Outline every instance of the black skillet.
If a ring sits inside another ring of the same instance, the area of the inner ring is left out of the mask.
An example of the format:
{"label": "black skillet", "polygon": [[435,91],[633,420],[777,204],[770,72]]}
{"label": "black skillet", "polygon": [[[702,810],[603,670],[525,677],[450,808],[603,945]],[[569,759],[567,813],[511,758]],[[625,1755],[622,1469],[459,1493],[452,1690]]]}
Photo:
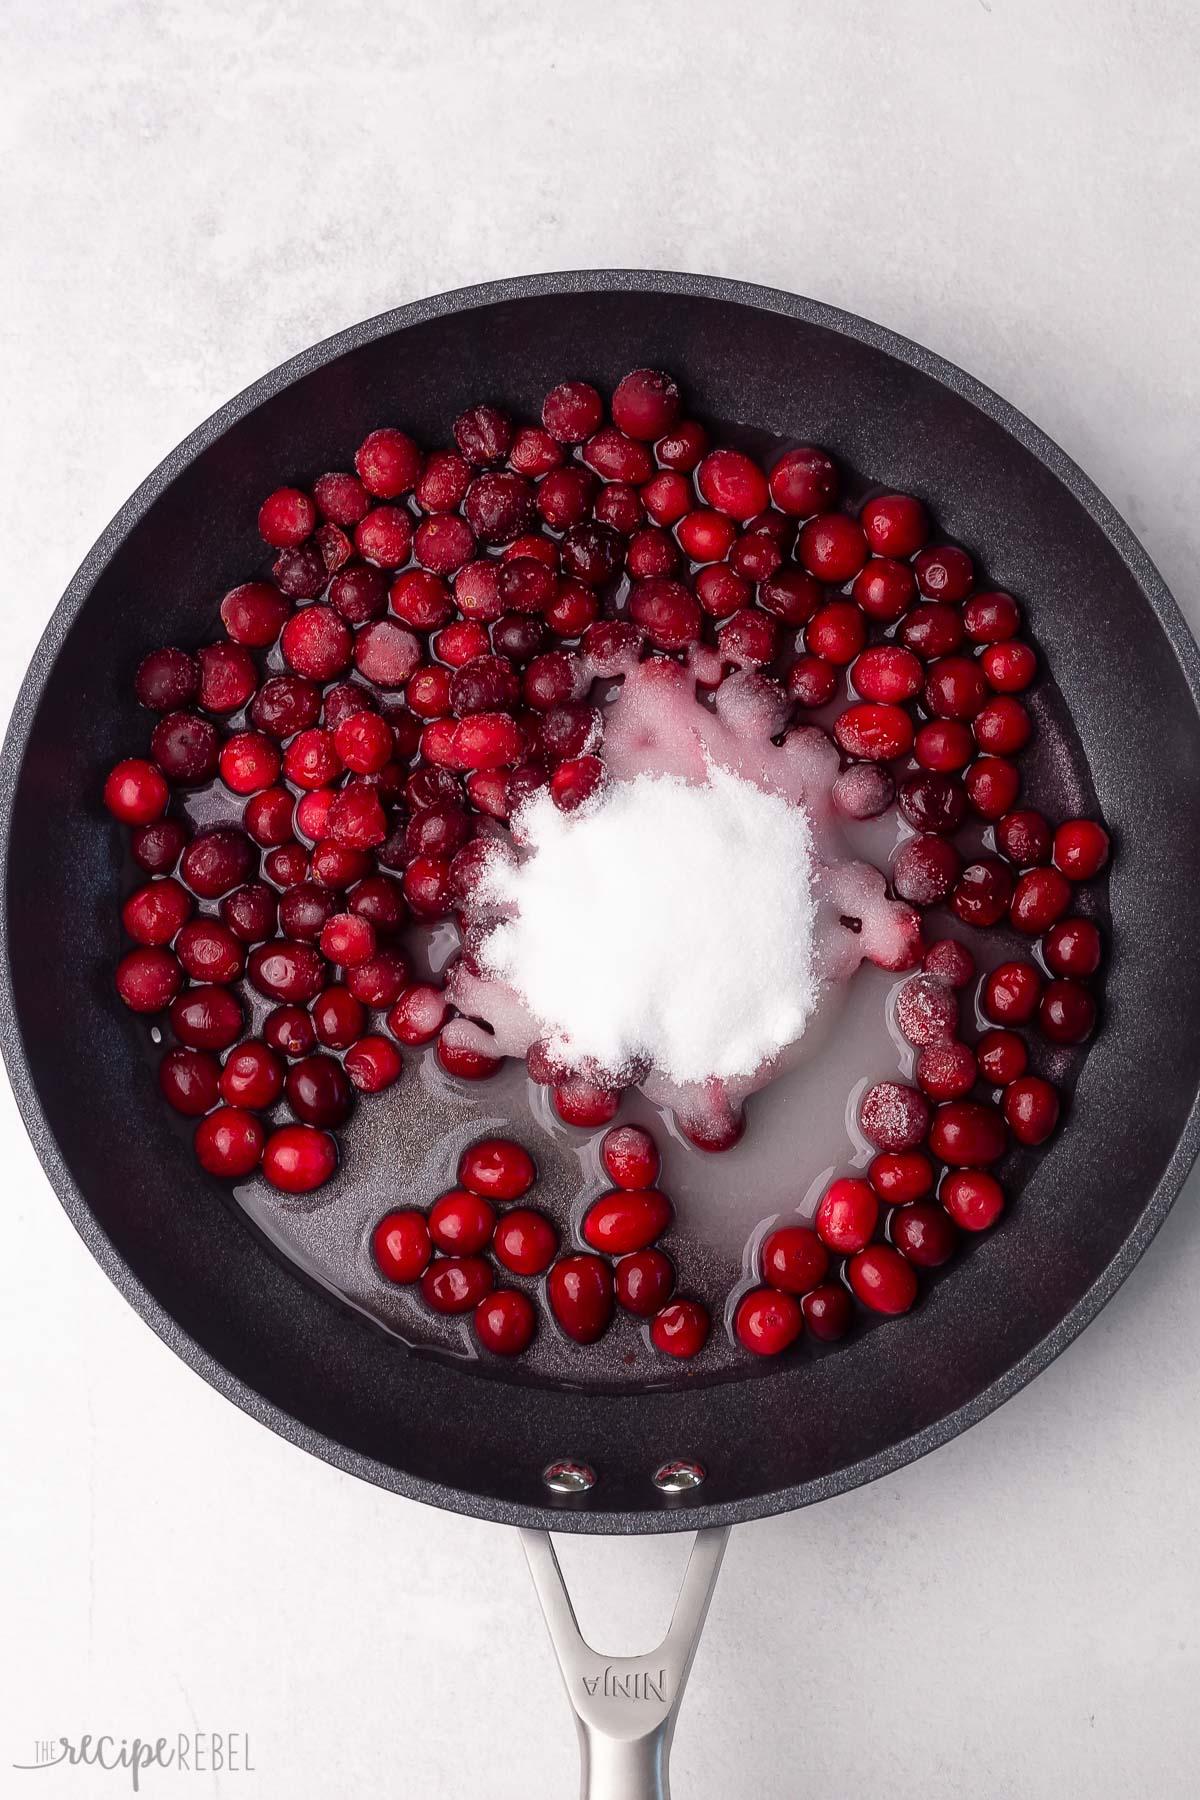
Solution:
{"label": "black skillet", "polygon": [[[165,460],[98,539],[55,612],[18,699],[3,759],[3,1049],[18,1101],[40,1157],[73,1222],[110,1277],[162,1338],[224,1394],[287,1438],[348,1471],[416,1499],[522,1527],[614,1533],[717,1527],[808,1504],[884,1474],[949,1439],[1020,1389],[1088,1323],[1134,1265],[1164,1218],[1200,1142],[1200,960],[1192,947],[1200,858],[1200,654],[1154,566],[1110,505],[1061,451],[1014,409],[942,359],[866,321],[794,296],[706,277],[615,271],[529,277],[423,300],[346,331],[287,363],[228,404]],[[748,1381],[679,1379],[655,1391],[609,1392],[486,1378],[448,1359],[411,1354],[274,1259],[195,1165],[147,1073],[134,1024],[115,1000],[117,843],[98,799],[106,767],[146,741],[130,690],[136,660],[152,643],[204,641],[221,594],[260,562],[255,508],[282,476],[315,477],[379,422],[398,420],[426,443],[444,442],[454,414],[484,396],[528,417],[556,380],[580,374],[609,389],[628,367],[647,364],[675,371],[698,415],[785,439],[819,442],[876,482],[930,495],[943,530],[981,554],[991,581],[1021,596],[1064,703],[1038,764],[1038,798],[1051,810],[1079,799],[1080,770],[1119,847],[1109,888],[1113,951],[1102,1028],[1085,1060],[1066,1127],[1034,1161],[1013,1214],[908,1315],[822,1358],[781,1365]],[[615,1698],[646,1719],[657,1706],[652,1689]]]}

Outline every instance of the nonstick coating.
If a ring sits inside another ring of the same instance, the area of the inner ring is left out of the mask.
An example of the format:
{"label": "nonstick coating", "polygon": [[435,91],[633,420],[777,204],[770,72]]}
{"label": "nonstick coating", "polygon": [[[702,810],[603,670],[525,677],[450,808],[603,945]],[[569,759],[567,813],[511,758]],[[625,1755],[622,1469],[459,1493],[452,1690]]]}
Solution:
{"label": "nonstick coating", "polygon": [[[357,326],[286,364],[218,412],[152,474],[91,551],[55,613],[18,701],[4,753],[4,1055],[34,1144],[69,1214],[102,1266],[162,1338],[221,1391],[285,1437],[353,1473],[418,1499],[507,1522],[589,1531],[646,1531],[733,1522],[813,1502],[888,1471],[945,1441],[1019,1389],[1084,1327],[1132,1267],[1166,1214],[1197,1148],[1200,987],[1193,900],[1200,878],[1200,656],[1158,574],[1114,510],[1063,454],[1014,409],[929,352],[859,319],[789,295],[702,277],[604,271],[538,277],[438,296]],[[618,1396],[486,1379],[405,1348],[341,1309],[266,1251],[195,1166],[146,1072],[134,1026],[113,997],[118,844],[98,799],[106,767],[146,738],[131,695],[133,668],[150,644],[199,639],[221,594],[260,561],[256,506],[277,481],[337,467],[370,427],[394,419],[436,444],[462,406],[486,396],[528,416],[556,380],[583,374],[604,387],[642,363],[676,371],[699,414],[825,445],[872,479],[930,495],[944,530],[981,553],[991,579],[1028,601],[1033,632],[1071,709],[1103,812],[1120,845],[1110,889],[1115,945],[1102,1030],[1087,1058],[1066,1129],[1053,1141],[1009,1219],[910,1314],[824,1358],[772,1371],[769,1378]],[[589,1462],[600,1479],[584,1505],[548,1506],[541,1470],[563,1456]],[[651,1484],[651,1471],[673,1456],[701,1463],[708,1479],[687,1503],[669,1502]]]}

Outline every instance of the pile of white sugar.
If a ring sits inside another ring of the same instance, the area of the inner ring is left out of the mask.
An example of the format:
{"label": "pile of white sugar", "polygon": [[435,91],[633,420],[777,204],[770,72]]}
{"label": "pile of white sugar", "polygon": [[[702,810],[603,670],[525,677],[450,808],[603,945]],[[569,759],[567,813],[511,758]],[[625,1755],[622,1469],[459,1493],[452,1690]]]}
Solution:
{"label": "pile of white sugar", "polygon": [[489,896],[516,911],[485,939],[480,958],[483,969],[508,981],[544,1026],[550,1046],[571,1067],[590,1061],[616,1072],[643,1058],[679,1083],[747,1075],[801,1035],[816,1003],[812,840],[804,809],[714,766],[704,786],[650,774],[610,785],[598,799],[574,814],[560,812],[546,791],[535,794],[520,811],[523,861],[495,866],[488,878]]}

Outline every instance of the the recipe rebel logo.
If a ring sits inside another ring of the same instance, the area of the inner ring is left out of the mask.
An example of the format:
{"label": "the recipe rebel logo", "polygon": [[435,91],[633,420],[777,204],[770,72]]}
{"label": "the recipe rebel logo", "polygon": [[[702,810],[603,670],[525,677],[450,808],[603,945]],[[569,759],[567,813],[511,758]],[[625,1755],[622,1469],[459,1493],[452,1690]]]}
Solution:
{"label": "the recipe rebel logo", "polygon": [[55,1767],[70,1767],[125,1775],[133,1794],[141,1791],[142,1776],[152,1769],[189,1774],[255,1774],[249,1733],[197,1731],[153,1738],[86,1733],[71,1737],[63,1735],[35,1740],[31,1758],[13,1761],[11,1767],[18,1772],[35,1772]]}

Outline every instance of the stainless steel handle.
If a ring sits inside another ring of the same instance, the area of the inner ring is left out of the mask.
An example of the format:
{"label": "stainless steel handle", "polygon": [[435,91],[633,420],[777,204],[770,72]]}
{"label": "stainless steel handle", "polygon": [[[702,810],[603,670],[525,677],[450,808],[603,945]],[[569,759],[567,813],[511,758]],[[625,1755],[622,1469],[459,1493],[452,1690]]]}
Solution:
{"label": "stainless steel handle", "polygon": [[575,1719],[581,1754],[581,1800],[670,1800],[668,1763],[672,1733],[726,1546],[728,1528],[697,1531],[667,1636],[648,1654],[632,1657],[602,1657],[583,1639],[549,1533],[522,1529],[522,1542]]}

